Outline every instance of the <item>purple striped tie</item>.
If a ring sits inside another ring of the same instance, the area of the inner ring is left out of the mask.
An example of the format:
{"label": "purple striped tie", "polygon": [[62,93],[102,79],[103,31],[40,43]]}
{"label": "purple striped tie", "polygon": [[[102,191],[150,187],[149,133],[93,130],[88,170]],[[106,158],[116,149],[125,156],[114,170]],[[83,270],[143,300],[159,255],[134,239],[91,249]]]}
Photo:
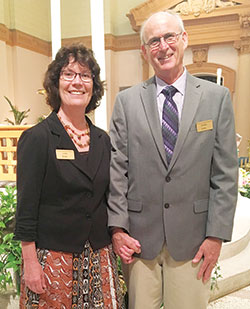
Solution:
{"label": "purple striped tie", "polygon": [[178,112],[176,104],[173,99],[173,97],[177,91],[177,89],[173,86],[168,86],[162,90],[162,92],[165,96],[166,98],[164,102],[162,116],[162,131],[164,146],[166,153],[167,160],[168,164],[170,163],[176,142],[177,137],[178,133],[178,128],[179,124],[178,117]]}

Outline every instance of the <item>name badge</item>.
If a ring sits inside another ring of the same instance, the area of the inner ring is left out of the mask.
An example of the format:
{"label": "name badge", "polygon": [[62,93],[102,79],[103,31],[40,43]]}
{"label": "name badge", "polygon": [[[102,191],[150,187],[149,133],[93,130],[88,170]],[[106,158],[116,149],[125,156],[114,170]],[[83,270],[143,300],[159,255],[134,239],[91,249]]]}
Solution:
{"label": "name badge", "polygon": [[209,130],[212,130],[213,128],[213,121],[211,120],[204,120],[206,121],[197,122],[196,125],[197,132],[201,132]]}
{"label": "name badge", "polygon": [[60,160],[74,160],[75,158],[74,152],[73,150],[61,149],[56,149],[56,158]]}

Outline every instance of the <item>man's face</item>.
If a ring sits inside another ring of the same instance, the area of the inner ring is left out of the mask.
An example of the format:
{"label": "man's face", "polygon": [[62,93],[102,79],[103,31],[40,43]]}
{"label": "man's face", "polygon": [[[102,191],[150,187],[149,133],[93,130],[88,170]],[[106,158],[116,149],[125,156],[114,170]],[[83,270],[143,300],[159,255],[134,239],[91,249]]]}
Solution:
{"label": "man's face", "polygon": [[[178,24],[178,22],[174,17],[170,16],[158,16],[157,18],[153,18],[146,24],[144,32],[144,37],[145,45],[142,46],[142,51],[145,58],[153,67],[156,75],[157,76],[169,84],[171,84],[182,74],[183,70],[183,60],[184,52],[188,44],[188,40],[186,32],[182,32]],[[165,39],[170,33],[177,34],[175,43],[168,43],[161,37],[165,36]],[[159,46],[156,47],[148,45],[147,44],[158,39],[161,38]]]}

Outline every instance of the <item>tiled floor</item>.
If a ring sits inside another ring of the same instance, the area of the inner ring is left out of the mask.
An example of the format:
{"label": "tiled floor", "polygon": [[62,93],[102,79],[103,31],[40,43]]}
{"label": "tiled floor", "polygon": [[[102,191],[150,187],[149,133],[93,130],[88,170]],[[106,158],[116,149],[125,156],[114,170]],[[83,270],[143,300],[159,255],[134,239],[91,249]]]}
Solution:
{"label": "tiled floor", "polygon": [[242,289],[212,302],[208,307],[208,309],[250,309],[250,286],[247,287]]}

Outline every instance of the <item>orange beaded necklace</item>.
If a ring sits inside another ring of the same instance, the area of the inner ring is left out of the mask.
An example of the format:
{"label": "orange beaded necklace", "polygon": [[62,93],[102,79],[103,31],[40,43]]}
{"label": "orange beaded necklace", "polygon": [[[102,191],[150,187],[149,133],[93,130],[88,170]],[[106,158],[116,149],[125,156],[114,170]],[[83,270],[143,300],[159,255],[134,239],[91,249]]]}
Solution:
{"label": "orange beaded necklace", "polygon": [[[88,124],[89,123],[86,123],[87,127],[81,134],[78,134],[69,124],[65,124],[61,117],[58,114],[58,117],[60,120],[63,126],[72,140],[73,140],[73,142],[81,148],[83,148],[87,146],[89,146],[90,142],[90,130]],[[85,136],[87,136],[87,139],[85,143],[83,143],[81,142],[81,138]]]}

